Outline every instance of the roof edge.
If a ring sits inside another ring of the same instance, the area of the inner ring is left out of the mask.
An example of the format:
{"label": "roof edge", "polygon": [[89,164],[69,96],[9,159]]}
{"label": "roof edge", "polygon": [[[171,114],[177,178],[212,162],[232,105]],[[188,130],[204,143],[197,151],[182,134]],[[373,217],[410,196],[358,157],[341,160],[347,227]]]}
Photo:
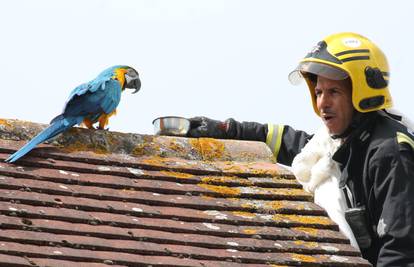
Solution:
{"label": "roof edge", "polygon": [[[191,138],[147,135],[132,133],[126,133],[104,130],[92,130],[79,127],[75,127],[45,143],[64,150],[68,152],[83,151],[89,151],[100,154],[125,154],[137,157],[144,156],[176,157],[191,160],[218,161],[259,162],[268,162],[275,163],[275,158],[265,143],[253,141],[227,140],[204,138]],[[49,125],[43,124],[26,121],[11,119],[0,119],[0,139],[18,141],[28,141]]]}

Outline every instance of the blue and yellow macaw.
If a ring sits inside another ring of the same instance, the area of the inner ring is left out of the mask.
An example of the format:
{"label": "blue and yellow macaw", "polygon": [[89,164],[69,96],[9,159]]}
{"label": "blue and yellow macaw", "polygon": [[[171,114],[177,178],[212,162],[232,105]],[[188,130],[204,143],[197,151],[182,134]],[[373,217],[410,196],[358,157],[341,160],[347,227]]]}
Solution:
{"label": "blue and yellow macaw", "polygon": [[116,113],[116,108],[120,102],[121,92],[127,89],[134,89],[134,94],[140,90],[141,84],[138,72],[134,69],[128,66],[117,65],[109,68],[100,73],[95,79],[87,83],[82,84],[73,90],[70,95],[62,113],[54,118],[50,123],[50,125],[7,159],[6,162],[14,162],[33,149],[37,145],[57,135],[78,124],[83,124],[90,129],[94,128],[93,124],[99,122],[98,129],[104,129],[108,122],[109,118]]}

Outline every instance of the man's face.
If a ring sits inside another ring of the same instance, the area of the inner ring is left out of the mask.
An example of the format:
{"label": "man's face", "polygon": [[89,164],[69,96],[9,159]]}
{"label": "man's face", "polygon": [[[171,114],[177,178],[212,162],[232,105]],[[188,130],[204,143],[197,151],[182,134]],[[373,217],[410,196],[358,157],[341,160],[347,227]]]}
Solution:
{"label": "man's face", "polygon": [[343,80],[332,80],[318,76],[315,90],[316,104],[323,122],[327,127],[331,135],[339,135],[343,133],[351,123],[354,111],[352,103],[352,96],[351,83],[349,79]]}

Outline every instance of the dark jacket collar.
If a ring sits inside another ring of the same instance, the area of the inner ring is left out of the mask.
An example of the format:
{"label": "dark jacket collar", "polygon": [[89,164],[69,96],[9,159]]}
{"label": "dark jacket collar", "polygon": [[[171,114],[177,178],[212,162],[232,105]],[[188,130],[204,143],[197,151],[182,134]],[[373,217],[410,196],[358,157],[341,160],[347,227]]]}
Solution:
{"label": "dark jacket collar", "polygon": [[371,136],[372,130],[379,115],[378,112],[363,113],[365,114],[360,113],[357,124],[355,124],[353,129],[345,139],[344,143],[337,150],[332,157],[334,161],[338,162],[342,173],[340,181],[340,186],[344,186],[347,181],[348,177],[348,173],[352,171],[353,168],[358,168],[358,166],[355,166],[356,162],[351,165],[351,160],[354,154],[358,154],[362,153],[363,148],[368,144]]}

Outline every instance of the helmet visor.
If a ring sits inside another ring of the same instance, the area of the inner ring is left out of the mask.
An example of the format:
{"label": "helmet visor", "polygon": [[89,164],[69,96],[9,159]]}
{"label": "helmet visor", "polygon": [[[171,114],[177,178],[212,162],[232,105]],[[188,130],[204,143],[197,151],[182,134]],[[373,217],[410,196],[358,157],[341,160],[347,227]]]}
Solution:
{"label": "helmet visor", "polygon": [[301,82],[307,74],[312,74],[333,80],[343,80],[349,77],[348,73],[343,70],[329,65],[317,62],[303,62],[298,65],[298,67],[287,76],[292,85],[297,85],[301,83]]}

